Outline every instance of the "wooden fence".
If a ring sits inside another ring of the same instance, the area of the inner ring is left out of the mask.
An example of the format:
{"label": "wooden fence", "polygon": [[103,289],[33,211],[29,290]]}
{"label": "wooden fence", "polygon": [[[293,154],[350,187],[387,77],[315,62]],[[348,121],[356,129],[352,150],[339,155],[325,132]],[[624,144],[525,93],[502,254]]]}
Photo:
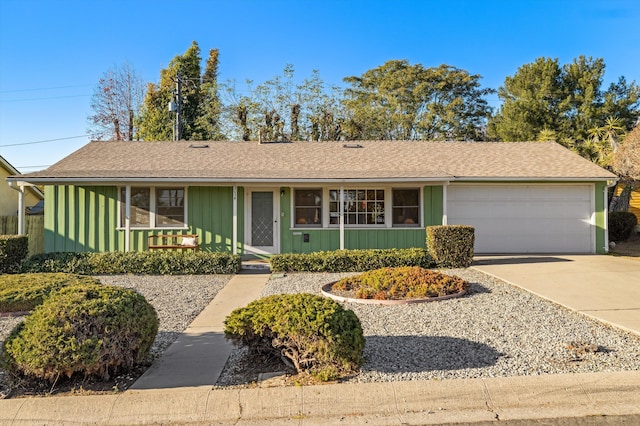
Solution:
{"label": "wooden fence", "polygon": [[[29,238],[29,255],[32,255],[44,252],[44,216],[40,215],[33,216],[25,216],[25,231]],[[18,233],[18,216],[0,216],[0,235],[14,235]]]}

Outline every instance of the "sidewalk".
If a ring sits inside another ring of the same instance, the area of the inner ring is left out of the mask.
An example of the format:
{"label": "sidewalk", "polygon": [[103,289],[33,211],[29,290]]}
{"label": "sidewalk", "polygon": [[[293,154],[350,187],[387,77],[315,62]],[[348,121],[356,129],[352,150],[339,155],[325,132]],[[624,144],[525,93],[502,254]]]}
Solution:
{"label": "sidewalk", "polygon": [[128,425],[147,424],[317,425],[344,424],[413,425],[500,421],[519,419],[553,419],[571,417],[606,418],[603,416],[632,416],[636,420],[640,414],[640,371],[628,372],[555,375],[486,379],[459,379],[455,380],[331,385],[231,390],[213,390],[207,386],[168,389],[132,390],[114,395],[13,399],[0,401],[0,425],[65,424]]}

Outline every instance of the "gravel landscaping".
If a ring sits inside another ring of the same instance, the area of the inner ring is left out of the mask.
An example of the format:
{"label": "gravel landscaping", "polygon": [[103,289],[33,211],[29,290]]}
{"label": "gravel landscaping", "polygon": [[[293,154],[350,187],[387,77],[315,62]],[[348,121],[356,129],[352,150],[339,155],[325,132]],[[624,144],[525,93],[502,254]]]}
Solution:
{"label": "gravel landscaping", "polygon": [[[471,281],[470,294],[460,298],[420,304],[390,306],[347,303],[346,307],[353,310],[360,319],[366,339],[364,354],[365,360],[360,373],[345,380],[349,382],[365,382],[510,376],[605,371],[640,370],[640,337],[608,326],[568,310],[473,269],[442,271]],[[96,277],[103,283],[135,289],[145,296],[159,313],[160,329],[149,358],[149,362],[158,357],[176,338],[229,280],[231,276],[147,276],[121,275]],[[218,382],[218,387],[243,386],[257,379],[257,373],[275,371],[280,363],[269,359],[266,366],[248,356],[245,348],[236,347],[233,351]],[[321,286],[352,274],[297,273],[284,276],[273,274],[262,295],[303,292],[319,294]],[[0,344],[24,317],[0,317]],[[4,373],[0,368],[0,400],[9,390]]]}
{"label": "gravel landscaping", "polygon": [[[113,285],[133,289],[141,293],[156,310],[159,318],[159,330],[153,345],[145,363],[150,363],[162,354],[170,344],[176,340],[178,336],[227,283],[231,279],[231,275],[191,275],[170,276],[114,275],[112,276],[96,276],[102,284]],[[0,345],[17,324],[23,321],[24,317],[0,317]],[[9,388],[4,371],[0,367],[0,400],[8,394]]]}
{"label": "gravel landscaping", "polygon": [[[396,306],[369,305],[348,303],[346,307],[353,310],[360,319],[366,339],[364,354],[365,361],[359,374],[346,380],[350,382],[370,382],[460,378],[497,377],[584,372],[640,370],[640,337],[608,326],[566,309],[473,269],[444,271],[472,282],[470,294],[461,298],[427,303]],[[302,292],[319,294],[322,285],[351,274],[305,274],[288,274],[280,278],[272,277],[262,295]],[[252,373],[245,348],[235,348],[219,381],[218,386],[238,386],[250,379]]]}

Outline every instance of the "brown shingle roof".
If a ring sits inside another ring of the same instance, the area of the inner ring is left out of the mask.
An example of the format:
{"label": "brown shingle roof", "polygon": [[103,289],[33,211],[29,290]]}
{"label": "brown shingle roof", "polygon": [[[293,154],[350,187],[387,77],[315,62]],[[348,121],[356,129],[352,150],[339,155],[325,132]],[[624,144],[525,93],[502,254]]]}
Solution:
{"label": "brown shingle roof", "polygon": [[[407,180],[497,179],[536,180],[561,179],[593,180],[614,179],[614,175],[553,142],[516,142],[512,143],[480,142],[369,141],[347,142],[311,142],[271,143],[216,141],[202,142],[183,141],[179,142],[92,142],[45,170],[20,176],[22,180],[33,182],[77,179],[84,181],[97,179],[102,180],[168,179],[197,181],[306,180],[347,180],[351,179],[378,180],[398,179]],[[360,146],[354,149],[344,146]]]}

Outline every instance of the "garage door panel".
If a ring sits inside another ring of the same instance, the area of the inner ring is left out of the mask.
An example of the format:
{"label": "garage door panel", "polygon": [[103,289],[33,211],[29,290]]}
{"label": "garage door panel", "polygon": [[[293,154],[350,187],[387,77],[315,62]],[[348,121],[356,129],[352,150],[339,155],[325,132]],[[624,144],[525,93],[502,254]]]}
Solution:
{"label": "garage door panel", "polygon": [[476,245],[475,249],[477,253],[581,253],[593,251],[593,227],[591,220],[593,214],[592,185],[475,185],[461,186],[453,185],[448,188],[447,204],[448,224],[469,224],[476,228]]}

